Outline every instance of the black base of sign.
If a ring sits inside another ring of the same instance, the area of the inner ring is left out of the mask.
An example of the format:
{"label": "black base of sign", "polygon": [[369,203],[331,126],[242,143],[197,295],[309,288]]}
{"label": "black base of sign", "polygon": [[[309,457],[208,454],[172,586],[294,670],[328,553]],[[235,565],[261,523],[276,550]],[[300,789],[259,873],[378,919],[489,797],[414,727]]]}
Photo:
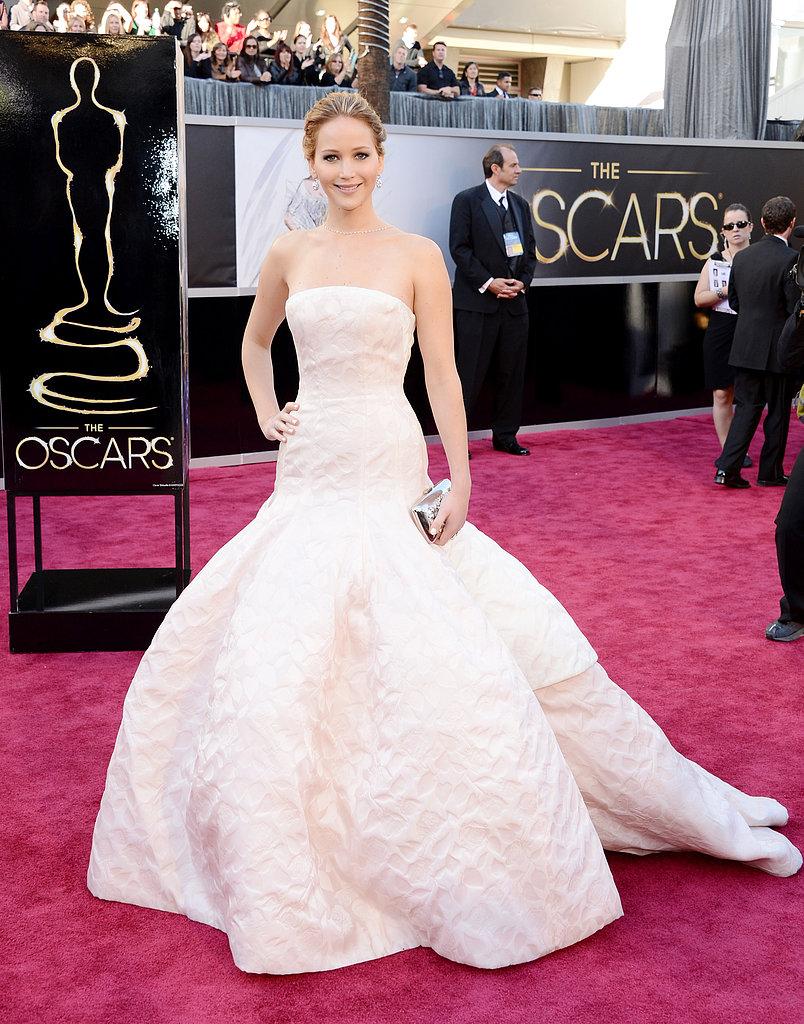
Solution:
{"label": "black base of sign", "polygon": [[[110,568],[42,570],[33,573],[19,595],[18,609],[9,613],[10,650],[15,653],[145,650],[176,596],[176,568]],[[188,572],[182,582],[189,582]]]}
{"label": "black base of sign", "polygon": [[172,490],[174,501],[175,565],[168,568],[143,567],[47,569],[43,566],[41,494],[31,495],[33,528],[34,571],[20,592],[19,585],[16,502],[19,495],[7,491],[10,602],[9,623],[9,646],[12,653],[145,650],[168,610],[190,580],[189,515],[189,488],[187,482]]}

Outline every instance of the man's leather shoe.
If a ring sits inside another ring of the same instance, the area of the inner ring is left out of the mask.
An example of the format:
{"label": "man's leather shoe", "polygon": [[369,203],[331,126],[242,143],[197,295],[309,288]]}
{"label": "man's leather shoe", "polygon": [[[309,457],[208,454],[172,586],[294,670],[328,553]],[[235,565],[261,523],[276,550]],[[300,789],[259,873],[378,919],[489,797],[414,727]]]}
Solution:
{"label": "man's leather shoe", "polygon": [[509,441],[498,440],[497,438],[493,438],[493,448],[497,451],[503,452],[509,454],[521,456],[526,456],[530,454],[530,450],[521,446],[515,438]]}
{"label": "man's leather shoe", "polygon": [[792,622],[783,623],[778,620],[776,620],[765,629],[765,635],[767,639],[782,642],[789,642],[797,639],[804,638],[804,623]]}
{"label": "man's leather shoe", "polygon": [[756,483],[760,486],[769,487],[785,487],[788,481],[788,477],[783,475],[777,478],[769,480],[758,479]]}
{"label": "man's leather shoe", "polygon": [[718,470],[714,479],[714,483],[718,485],[737,489],[741,489],[750,487],[750,483],[746,480],[738,473],[728,473],[722,470]]}

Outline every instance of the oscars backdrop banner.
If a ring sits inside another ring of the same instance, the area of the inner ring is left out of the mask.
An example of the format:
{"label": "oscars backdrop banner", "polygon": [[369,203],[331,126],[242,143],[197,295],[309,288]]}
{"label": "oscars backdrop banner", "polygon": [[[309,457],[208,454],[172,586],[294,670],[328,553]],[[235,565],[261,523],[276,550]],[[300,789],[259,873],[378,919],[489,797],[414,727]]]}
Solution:
{"label": "oscars backdrop banner", "polygon": [[7,489],[17,493],[126,493],[180,485],[185,479],[188,460],[185,285],[183,243],[182,114],[179,104],[177,51],[174,39],[1,32],[0,37],[0,91],[4,108],[0,123],[3,200],[2,224],[8,248],[2,264],[3,288],[1,382],[4,468]]}
{"label": "oscars backdrop banner", "polygon": [[[510,136],[523,169],[516,191],[531,204],[538,262],[534,284],[607,283],[695,279],[708,255],[717,247],[723,209],[733,202],[747,203],[755,219],[755,240],[762,233],[758,215],[765,199],[781,193],[792,197],[804,217],[800,144],[680,140],[656,141],[635,137]],[[288,230],[313,226],[326,216],[326,199],[310,188],[309,170],[301,154],[299,123],[242,121],[231,127],[204,125],[202,117],[189,118],[191,134],[230,133],[216,137],[214,164],[189,168],[193,208],[210,211],[214,195],[235,195],[236,267],[219,265],[218,277],[206,267],[189,281],[191,285],[254,289],[264,256],[274,238]],[[456,192],[483,182],[482,155],[495,142],[507,140],[487,133],[390,126],[382,188],[374,194],[379,215],[402,228],[434,238],[450,266],[448,236],[451,201]],[[234,149],[234,160],[224,157],[226,144]],[[221,232],[231,235],[230,213]]]}

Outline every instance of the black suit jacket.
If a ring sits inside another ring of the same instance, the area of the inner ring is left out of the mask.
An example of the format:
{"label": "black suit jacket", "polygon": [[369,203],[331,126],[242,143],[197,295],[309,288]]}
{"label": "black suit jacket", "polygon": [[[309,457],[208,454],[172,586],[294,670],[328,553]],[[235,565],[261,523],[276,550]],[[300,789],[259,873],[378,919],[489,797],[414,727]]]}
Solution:
{"label": "black suit jacket", "polygon": [[762,239],[735,255],[730,276],[728,294],[729,304],[738,314],[729,362],[733,366],[746,369],[781,371],[776,350],[782,328],[797,302],[799,291],[789,273],[797,258],[796,252],[781,239],[766,234]]}
{"label": "black suit jacket", "polygon": [[794,375],[804,370],[804,311],[804,296],[802,296],[795,310],[786,323],[781,333],[778,344],[778,354],[779,362],[783,370]]}
{"label": "black suit jacket", "polygon": [[[496,311],[504,302],[510,314],[521,315],[527,313],[526,295],[521,293],[512,299],[499,299],[491,292],[480,293],[479,289],[491,278],[509,278],[511,275],[502,237],[500,213],[485,183],[456,194],[452,204],[449,241],[450,252],[456,265],[453,293],[453,308],[487,313]],[[536,268],[535,239],[530,209],[526,201],[508,189],[509,208],[523,243],[524,253],[519,259],[517,277],[529,289]]]}

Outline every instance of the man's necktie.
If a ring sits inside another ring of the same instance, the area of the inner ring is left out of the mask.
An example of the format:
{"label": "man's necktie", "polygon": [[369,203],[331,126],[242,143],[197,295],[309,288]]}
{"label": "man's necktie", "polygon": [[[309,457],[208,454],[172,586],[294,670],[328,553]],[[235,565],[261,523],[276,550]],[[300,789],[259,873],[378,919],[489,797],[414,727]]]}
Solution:
{"label": "man's necktie", "polygon": [[[502,233],[515,231],[516,227],[510,209],[505,207],[505,197],[503,194],[498,201],[498,206],[502,223]],[[510,273],[514,274],[518,261],[518,257],[510,257],[508,261]]]}

